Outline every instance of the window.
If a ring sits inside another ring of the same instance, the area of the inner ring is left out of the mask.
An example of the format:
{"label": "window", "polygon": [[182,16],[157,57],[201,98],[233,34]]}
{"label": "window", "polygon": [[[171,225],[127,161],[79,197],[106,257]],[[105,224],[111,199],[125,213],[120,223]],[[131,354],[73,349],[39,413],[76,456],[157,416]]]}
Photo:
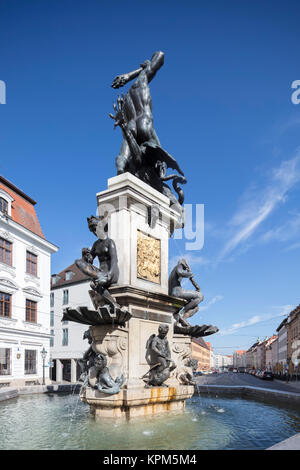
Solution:
{"label": "window", "polygon": [[70,280],[74,277],[75,273],[71,271],[67,271],[65,274],[65,279],[66,281]]}
{"label": "window", "polygon": [[11,349],[1,348],[0,349],[0,376],[3,375],[11,375]]}
{"label": "window", "polygon": [[54,326],[54,311],[50,311],[50,326]]}
{"label": "window", "polygon": [[69,291],[67,290],[63,290],[63,305],[65,305],[69,303]]}
{"label": "window", "polygon": [[0,238],[0,261],[9,265],[12,265],[12,243],[2,238]]}
{"label": "window", "polygon": [[26,321],[36,323],[37,321],[37,302],[35,302],[31,300],[26,299]]}
{"label": "window", "polygon": [[35,276],[37,276],[37,255],[34,254],[28,251],[26,253],[26,272]]}
{"label": "window", "polygon": [[37,355],[35,350],[25,350],[25,374],[36,374],[37,372],[37,365],[36,361]]}
{"label": "window", "polygon": [[54,307],[54,293],[50,293],[50,307]]}
{"label": "window", "polygon": [[69,329],[65,328],[61,331],[63,331],[62,344],[62,346],[67,346],[68,344],[68,330]]}
{"label": "window", "polygon": [[54,330],[50,330],[50,336],[51,334],[50,341],[50,347],[53,347],[54,345]]}
{"label": "window", "polygon": [[11,317],[11,296],[12,295],[1,292],[0,293],[0,316],[5,317]]}
{"label": "window", "polygon": [[8,203],[4,198],[0,197],[0,211],[5,214],[8,215]]}

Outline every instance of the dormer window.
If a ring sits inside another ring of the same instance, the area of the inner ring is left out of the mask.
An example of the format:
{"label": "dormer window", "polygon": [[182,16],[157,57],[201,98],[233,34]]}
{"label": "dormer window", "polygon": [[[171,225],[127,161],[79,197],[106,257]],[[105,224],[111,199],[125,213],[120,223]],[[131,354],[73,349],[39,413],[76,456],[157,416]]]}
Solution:
{"label": "dormer window", "polygon": [[51,277],[51,285],[55,285],[61,278],[61,277],[55,274],[54,273]]}
{"label": "dormer window", "polygon": [[75,273],[71,271],[67,271],[65,274],[65,280],[68,281],[72,279],[74,277]]}
{"label": "dormer window", "polygon": [[0,212],[1,212],[6,215],[8,215],[8,204],[7,200],[3,199],[5,198],[0,197]]}
{"label": "dormer window", "polygon": [[12,204],[14,200],[12,196],[1,188],[0,189],[0,216],[3,215],[11,217]]}

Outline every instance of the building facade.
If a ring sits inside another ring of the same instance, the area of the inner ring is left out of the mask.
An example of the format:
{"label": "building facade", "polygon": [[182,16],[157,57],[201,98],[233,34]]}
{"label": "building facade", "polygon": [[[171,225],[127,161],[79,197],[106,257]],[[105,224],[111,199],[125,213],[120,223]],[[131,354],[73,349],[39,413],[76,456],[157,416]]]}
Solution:
{"label": "building facade", "polygon": [[210,370],[211,366],[211,347],[209,343],[205,342],[203,338],[199,337],[200,338],[192,338],[191,349],[192,349],[192,353],[191,357],[192,359],[196,359],[198,362],[197,371],[201,371]]}
{"label": "building facade", "polygon": [[265,370],[266,368],[266,347],[268,339],[266,337],[265,340],[262,341],[257,345],[256,350],[256,368],[259,370]]}
{"label": "building facade", "polygon": [[289,365],[289,373],[300,373],[300,363],[300,305],[299,305],[289,314],[287,324],[287,361]]}
{"label": "building facade", "polygon": [[[21,386],[42,383],[44,372],[45,382],[49,381],[49,368],[42,365],[48,366],[50,342],[50,272],[51,254],[59,250],[56,246],[46,240],[39,223],[35,208],[36,202],[9,181],[0,176],[0,386]],[[41,353],[42,349],[48,351],[43,361]]]}
{"label": "building facade", "polygon": [[215,354],[213,354],[213,361],[212,367],[213,367],[217,370],[222,371],[225,369],[227,369],[233,365],[233,356],[229,355]]}
{"label": "building facade", "polygon": [[233,353],[233,367],[238,369],[239,368],[246,368],[246,351],[244,350],[238,350]]}
{"label": "building facade", "polygon": [[258,360],[257,355],[257,348],[261,341],[258,339],[246,352],[246,368],[249,369],[257,369]]}
{"label": "building facade", "polygon": [[51,331],[52,335],[51,344],[51,354],[53,366],[51,373],[52,380],[59,383],[64,381],[71,382],[76,382],[80,375],[80,368],[77,360],[82,358],[84,352],[89,346],[87,341],[83,339],[84,332],[88,329],[88,325],[84,325],[73,322],[62,321],[63,312],[66,307],[86,306],[94,310],[89,294],[90,284],[90,279],[79,270],[74,263],[56,275],[52,275],[51,280],[51,313]]}
{"label": "building facade", "polygon": [[287,318],[285,318],[280,324],[277,329],[278,335],[278,368],[278,372],[283,373],[286,371],[287,365]]}
{"label": "building facade", "polygon": [[276,335],[276,339],[274,340],[270,346],[271,350],[272,358],[272,371],[273,373],[277,372],[278,364],[278,335]]}
{"label": "building facade", "polygon": [[266,342],[265,348],[266,350],[266,360],[265,369],[270,370],[268,371],[273,372],[275,369],[276,364],[277,360],[276,361],[276,356],[274,353],[276,346],[274,343],[276,343],[278,338],[277,335],[272,335]]}

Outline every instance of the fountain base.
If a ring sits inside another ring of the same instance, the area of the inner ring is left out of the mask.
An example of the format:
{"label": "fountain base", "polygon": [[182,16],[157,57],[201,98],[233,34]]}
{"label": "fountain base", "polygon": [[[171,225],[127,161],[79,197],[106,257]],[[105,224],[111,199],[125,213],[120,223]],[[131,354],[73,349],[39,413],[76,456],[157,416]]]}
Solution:
{"label": "fountain base", "polygon": [[89,388],[83,390],[80,397],[82,401],[90,405],[90,413],[96,418],[120,418],[131,419],[137,417],[141,417],[150,416],[159,413],[175,411],[183,411],[185,407],[185,400],[192,397],[194,390],[194,386],[188,385],[173,385],[175,386],[163,387],[139,388],[122,389],[118,394],[112,395],[107,395],[96,390]]}

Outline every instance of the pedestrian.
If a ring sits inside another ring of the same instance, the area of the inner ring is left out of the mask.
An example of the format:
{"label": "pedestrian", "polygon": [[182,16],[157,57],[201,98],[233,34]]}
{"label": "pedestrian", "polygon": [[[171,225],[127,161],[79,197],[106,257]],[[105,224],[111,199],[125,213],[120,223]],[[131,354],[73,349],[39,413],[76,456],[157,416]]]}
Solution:
{"label": "pedestrian", "polygon": [[287,366],[286,371],[286,381],[288,384],[289,380],[289,370]]}

